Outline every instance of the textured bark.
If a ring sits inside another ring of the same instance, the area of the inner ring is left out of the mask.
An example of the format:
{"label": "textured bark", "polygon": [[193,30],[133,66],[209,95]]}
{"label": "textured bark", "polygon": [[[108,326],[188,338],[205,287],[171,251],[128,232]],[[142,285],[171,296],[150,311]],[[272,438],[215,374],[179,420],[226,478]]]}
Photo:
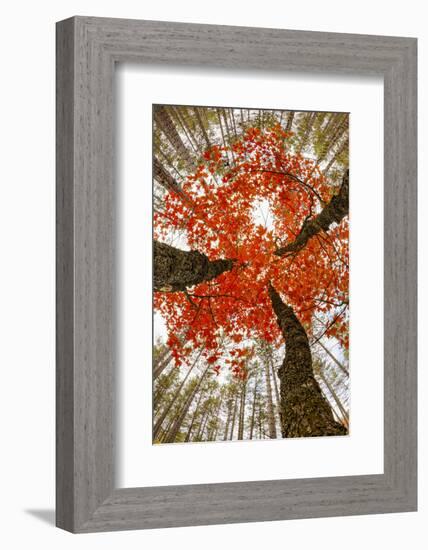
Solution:
{"label": "textured bark", "polygon": [[281,409],[280,413],[282,434],[283,438],[318,436],[346,435],[347,431],[342,425],[335,421],[330,407],[314,377],[312,366],[312,357],[306,332],[290,306],[285,304],[275,289],[270,284],[269,293],[273,308],[280,328],[286,342],[286,352],[284,361],[278,373],[280,381]]}
{"label": "textured bark", "polygon": [[338,194],[334,195],[326,206],[322,210],[319,214],[310,219],[305,221],[298,235],[292,242],[276,250],[275,255],[282,256],[287,253],[297,252],[303,248],[311,238],[322,231],[327,232],[330,226],[334,223],[339,224],[344,217],[349,213],[349,170],[347,170],[343,178],[341,186]]}
{"label": "textured bark", "polygon": [[225,259],[210,261],[207,256],[197,251],[183,251],[166,244],[154,241],[153,245],[154,251],[154,287],[155,291],[166,291],[170,292],[183,291],[188,287],[193,286],[202,282],[212,280],[224,272],[232,269],[234,262],[233,260]]}

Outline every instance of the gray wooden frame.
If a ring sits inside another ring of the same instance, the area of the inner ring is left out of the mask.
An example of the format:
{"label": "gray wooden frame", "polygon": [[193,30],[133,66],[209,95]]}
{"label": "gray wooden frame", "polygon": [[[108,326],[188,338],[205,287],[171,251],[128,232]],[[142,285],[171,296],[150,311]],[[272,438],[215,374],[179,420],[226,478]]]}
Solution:
{"label": "gray wooden frame", "polygon": [[[341,34],[82,17],[76,17],[57,23],[57,458],[57,526],[73,532],[83,532],[290,519],[329,516],[414,511],[417,505],[416,334],[416,39],[410,38]],[[385,295],[384,332],[385,336],[384,365],[384,473],[377,475],[120,489],[114,487],[115,435],[114,431],[115,297],[115,216],[113,99],[115,62],[153,63],[262,71],[308,71],[382,75],[384,79]]]}

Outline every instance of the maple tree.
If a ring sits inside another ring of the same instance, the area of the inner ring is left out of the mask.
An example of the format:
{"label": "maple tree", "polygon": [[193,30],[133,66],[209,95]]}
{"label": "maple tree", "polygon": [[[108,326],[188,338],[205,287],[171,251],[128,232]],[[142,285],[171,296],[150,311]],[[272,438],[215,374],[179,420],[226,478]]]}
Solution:
{"label": "maple tree", "polygon": [[[278,349],[286,343],[285,359],[279,371],[281,402],[281,423],[283,437],[310,435],[338,435],[346,433],[346,429],[335,421],[313,375],[310,345],[324,336],[336,338],[344,349],[348,349],[348,292],[349,280],[348,245],[348,173],[344,173],[340,187],[333,187],[314,162],[292,147],[292,135],[278,123],[266,129],[250,127],[232,145],[210,145],[179,187],[170,176],[168,190],[163,198],[164,208],[154,214],[154,278],[155,282],[154,305],[165,321],[168,333],[167,345],[176,365],[180,366],[195,349],[199,349],[208,366],[217,374],[223,369],[230,369],[236,378],[245,380],[248,375],[248,365],[255,352],[254,342],[263,341]],[[172,230],[180,232],[184,245],[178,249],[166,243]],[[155,168],[162,177],[161,167],[155,163]]]}

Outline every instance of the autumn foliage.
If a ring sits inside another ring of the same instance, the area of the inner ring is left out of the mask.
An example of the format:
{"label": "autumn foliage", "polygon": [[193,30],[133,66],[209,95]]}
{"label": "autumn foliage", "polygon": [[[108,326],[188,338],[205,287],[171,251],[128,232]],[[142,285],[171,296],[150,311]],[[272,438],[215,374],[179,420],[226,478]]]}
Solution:
{"label": "autumn foliage", "polygon": [[[206,150],[194,173],[186,178],[180,194],[170,191],[164,196],[164,210],[154,215],[155,238],[165,242],[175,229],[186,237],[182,245],[206,254],[210,260],[226,258],[235,260],[233,268],[211,281],[202,283],[184,292],[155,292],[154,304],[165,320],[169,334],[168,343],[178,366],[194,348],[203,348],[204,356],[215,372],[224,367],[230,367],[236,376],[245,376],[245,364],[253,352],[251,342],[260,338],[277,346],[283,343],[268,293],[270,281],[284,301],[292,307],[312,341],[324,336],[336,338],[345,349],[348,345],[347,306],[348,302],[348,219],[344,218],[339,225],[333,223],[328,232],[317,233],[300,251],[277,255],[278,249],[294,240],[306,222],[319,213],[337,191],[322,174],[314,162],[295,152],[291,144],[291,135],[277,125],[265,131],[250,127],[231,147],[214,146]],[[235,343],[232,347],[224,346],[225,341]]]}

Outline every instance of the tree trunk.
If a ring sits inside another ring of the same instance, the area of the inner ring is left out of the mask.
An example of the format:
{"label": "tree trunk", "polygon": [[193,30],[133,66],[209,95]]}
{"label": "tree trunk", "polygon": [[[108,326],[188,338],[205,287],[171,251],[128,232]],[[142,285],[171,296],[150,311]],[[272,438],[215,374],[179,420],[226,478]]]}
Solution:
{"label": "tree trunk", "polygon": [[341,370],[346,376],[349,376],[349,372],[343,364],[333,355],[329,349],[324,346],[320,340],[316,340],[318,341],[316,342],[329,356]]}
{"label": "tree trunk", "polygon": [[246,393],[246,385],[247,385],[246,381],[243,381],[242,384],[240,399],[239,421],[238,428],[238,440],[243,440],[244,429],[245,419],[245,415]]}
{"label": "tree trunk", "polygon": [[317,436],[344,435],[348,432],[342,425],[335,421],[329,404],[322,395],[321,390],[313,374],[311,353],[306,332],[291,307],[285,304],[273,286],[269,284],[269,294],[278,323],[286,343],[286,349],[285,358],[279,371],[280,383],[281,407],[280,415],[281,419],[282,434],[283,438]]}
{"label": "tree trunk", "polygon": [[225,424],[225,428],[224,432],[223,441],[227,441],[228,438],[229,426],[231,418],[232,410],[232,406],[233,402],[232,399],[228,399],[227,411],[227,415]]}
{"label": "tree trunk", "polygon": [[319,371],[319,376],[327,388],[330,394],[333,398],[335,402],[341,413],[343,419],[347,427],[349,427],[349,416],[333,387],[328,380],[325,374],[323,372],[321,365]]}
{"label": "tree trunk", "polygon": [[169,350],[167,351],[168,355],[163,358],[162,360],[158,361],[156,365],[154,365],[153,374],[153,380],[156,380],[165,369],[170,363],[173,357]]}
{"label": "tree trunk", "polygon": [[233,410],[232,423],[230,435],[230,440],[234,439],[233,438],[233,434],[235,425],[236,418],[238,397],[236,393],[234,400],[234,406]]}
{"label": "tree trunk", "polygon": [[249,439],[253,439],[254,426],[255,416],[256,402],[257,394],[258,378],[256,377],[254,385],[253,396],[253,402],[251,418],[250,431]]}
{"label": "tree trunk", "polygon": [[190,367],[184,378],[175,393],[173,397],[166,407],[161,415],[157,420],[153,429],[153,439],[157,439],[156,438],[165,419],[172,407],[176,401],[190,374],[193,370],[197,363],[203,350],[202,348]]}
{"label": "tree trunk", "polygon": [[267,413],[268,421],[269,435],[271,439],[276,439],[277,437],[275,421],[274,409],[273,402],[271,381],[270,374],[270,366],[269,359],[266,353],[267,351],[265,347],[263,360],[265,373],[266,386],[267,400]]}
{"label": "tree trunk", "polygon": [[201,376],[197,384],[186,400],[182,409],[182,410],[175,421],[170,431],[165,439],[165,443],[170,443],[174,442],[183,422],[188,411],[195,396],[198,392],[205,377],[208,371],[209,367],[208,365],[205,370]]}
{"label": "tree trunk", "polygon": [[212,280],[224,272],[232,269],[234,262],[233,260],[222,259],[210,261],[207,256],[197,251],[184,251],[163,243],[157,241],[153,241],[154,259],[154,290],[171,292],[180,291],[185,291],[187,287],[193,286],[202,282]]}
{"label": "tree trunk", "polygon": [[176,151],[182,160],[184,160],[187,164],[188,169],[191,170],[194,166],[193,159],[181,138],[174,123],[165,106],[156,106],[154,110],[154,120]]}
{"label": "tree trunk", "polygon": [[190,441],[191,433],[193,429],[198,413],[199,413],[200,405],[204,395],[204,393],[203,389],[202,389],[199,396],[195,409],[193,413],[191,422],[186,435],[185,442],[189,442]]}

